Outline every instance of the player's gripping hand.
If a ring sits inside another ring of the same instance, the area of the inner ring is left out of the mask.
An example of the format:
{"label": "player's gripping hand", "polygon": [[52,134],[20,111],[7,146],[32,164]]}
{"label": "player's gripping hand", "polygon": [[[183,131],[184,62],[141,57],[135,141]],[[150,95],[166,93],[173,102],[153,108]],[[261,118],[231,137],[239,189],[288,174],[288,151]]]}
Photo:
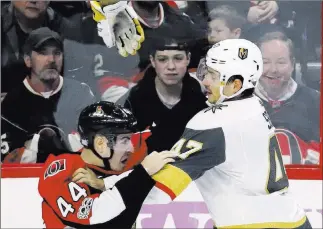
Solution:
{"label": "player's gripping hand", "polygon": [[147,156],[145,158],[141,163],[142,165],[146,170],[149,175],[152,175],[156,173],[160,170],[167,164],[175,161],[173,158],[177,157],[178,155],[177,153],[170,151],[163,151],[159,153],[155,151],[154,152]]}
{"label": "player's gripping hand", "polygon": [[101,190],[103,191],[105,188],[104,182],[103,180],[98,178],[92,170],[88,168],[84,169],[85,168],[79,168],[73,173],[72,177],[72,181],[76,183],[84,183],[96,189]]}
{"label": "player's gripping hand", "polygon": [[117,46],[120,55],[125,57],[130,54],[135,55],[137,50],[139,50],[144,39],[144,33],[136,14],[132,8],[133,7],[128,6],[126,1],[122,1],[115,3],[111,4],[111,0],[107,2],[90,1],[92,10],[94,14],[93,18],[97,23],[99,36],[101,36],[107,47]]}

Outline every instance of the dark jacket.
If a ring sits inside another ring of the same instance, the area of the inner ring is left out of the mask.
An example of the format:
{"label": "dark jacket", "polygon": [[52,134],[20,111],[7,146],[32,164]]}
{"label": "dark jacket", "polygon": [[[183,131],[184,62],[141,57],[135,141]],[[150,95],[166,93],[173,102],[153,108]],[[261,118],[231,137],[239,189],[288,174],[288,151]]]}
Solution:
{"label": "dark jacket", "polygon": [[264,100],[263,99],[264,105],[270,117],[273,124],[276,128],[282,128],[287,129],[291,131],[307,142],[312,141],[320,142],[320,93],[312,89],[302,85],[298,85],[298,87],[294,94],[290,98],[283,102],[279,104],[272,104]]}
{"label": "dark jacket", "polygon": [[161,101],[158,96],[155,87],[155,80],[156,74],[154,69],[150,67],[147,71],[143,79],[136,86],[131,89],[128,99],[126,100],[125,107],[131,110],[137,119],[139,128],[143,130],[150,126],[150,130],[152,131],[152,135],[147,139],[148,153],[155,151],[170,150],[173,145],[178,141],[182,134],[188,121],[199,111],[207,107],[205,95],[202,93],[200,84],[187,73],[184,77],[181,99],[172,109],[167,108]]}

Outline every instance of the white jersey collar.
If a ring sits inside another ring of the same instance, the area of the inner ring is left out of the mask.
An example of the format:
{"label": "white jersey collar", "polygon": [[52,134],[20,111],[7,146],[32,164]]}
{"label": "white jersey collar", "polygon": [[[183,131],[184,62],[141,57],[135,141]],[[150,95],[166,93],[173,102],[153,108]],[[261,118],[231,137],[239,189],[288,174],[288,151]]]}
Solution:
{"label": "white jersey collar", "polygon": [[45,93],[40,93],[34,90],[30,84],[27,78],[28,77],[26,77],[23,82],[24,86],[28,89],[27,90],[34,94],[48,99],[51,95],[52,96],[57,93],[62,89],[63,83],[63,78],[62,76],[58,76],[60,77],[60,81],[58,87],[53,91],[52,92],[52,93],[47,96],[47,94]]}

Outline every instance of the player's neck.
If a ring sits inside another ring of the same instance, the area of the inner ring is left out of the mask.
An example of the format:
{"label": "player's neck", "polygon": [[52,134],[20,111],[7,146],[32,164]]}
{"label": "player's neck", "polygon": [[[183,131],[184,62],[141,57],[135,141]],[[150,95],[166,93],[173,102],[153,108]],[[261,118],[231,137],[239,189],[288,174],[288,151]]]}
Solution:
{"label": "player's neck", "polygon": [[176,100],[180,98],[181,96],[183,84],[183,82],[181,82],[175,85],[167,85],[162,82],[158,77],[155,77],[155,85],[157,93],[162,95],[163,97],[163,98],[171,100],[175,99]]}
{"label": "player's neck", "polygon": [[103,160],[97,157],[92,151],[92,150],[84,148],[82,151],[81,155],[80,155],[83,160],[88,164],[95,165],[95,166],[104,167],[104,165]]}

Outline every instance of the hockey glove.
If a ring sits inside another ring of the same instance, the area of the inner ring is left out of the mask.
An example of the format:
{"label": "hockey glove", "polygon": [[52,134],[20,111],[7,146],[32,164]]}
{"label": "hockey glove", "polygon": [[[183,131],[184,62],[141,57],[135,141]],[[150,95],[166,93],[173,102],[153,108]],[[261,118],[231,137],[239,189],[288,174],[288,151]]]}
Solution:
{"label": "hockey glove", "polygon": [[135,55],[137,50],[139,50],[144,39],[144,33],[136,14],[132,8],[128,5],[126,1],[122,1],[112,4],[104,6],[102,2],[94,1],[90,1],[92,10],[94,12],[93,19],[97,22],[98,30],[98,34],[103,40],[107,47],[110,48],[116,45],[120,55],[126,57],[130,54]]}

